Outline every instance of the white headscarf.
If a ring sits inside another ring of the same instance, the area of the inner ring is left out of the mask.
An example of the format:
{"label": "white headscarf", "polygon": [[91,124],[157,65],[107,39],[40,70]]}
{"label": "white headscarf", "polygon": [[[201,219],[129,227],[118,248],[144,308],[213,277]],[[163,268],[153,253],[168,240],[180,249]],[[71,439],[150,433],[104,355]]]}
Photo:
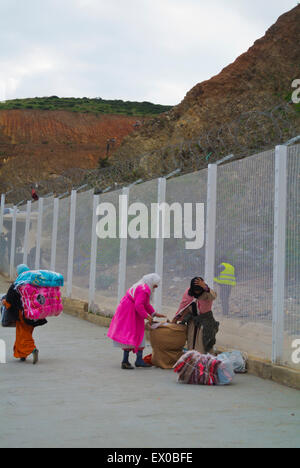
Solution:
{"label": "white headscarf", "polygon": [[154,286],[158,286],[161,280],[160,276],[155,273],[154,273],[143,276],[143,278],[133,285],[129,290],[129,293],[133,299],[135,294],[136,288],[140,285],[147,285],[149,286],[151,290],[151,294],[152,294],[154,290]]}

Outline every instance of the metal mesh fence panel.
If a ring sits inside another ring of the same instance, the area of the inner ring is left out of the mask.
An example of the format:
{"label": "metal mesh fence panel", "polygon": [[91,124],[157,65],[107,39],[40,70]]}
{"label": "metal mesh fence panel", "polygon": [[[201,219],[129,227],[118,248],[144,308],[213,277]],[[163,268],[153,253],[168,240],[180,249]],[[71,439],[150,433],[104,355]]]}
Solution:
{"label": "metal mesh fence panel", "polygon": [[14,264],[14,271],[16,271],[16,267],[20,264],[23,263],[24,247],[25,232],[26,216],[26,206],[27,205],[18,207],[17,211],[16,222],[16,237],[15,241]]}
{"label": "metal mesh fence panel", "polygon": [[27,264],[30,269],[35,269],[36,246],[37,240],[37,235],[38,213],[38,202],[35,202],[31,204],[31,208],[30,221],[29,228],[28,245],[28,249]]}
{"label": "metal mesh fence panel", "polygon": [[5,213],[3,219],[3,229],[1,234],[0,245],[0,255],[1,271],[6,275],[8,275],[10,270],[10,263],[11,247],[12,225],[12,213]]}
{"label": "metal mesh fence panel", "polygon": [[[156,239],[151,238],[151,227],[154,220],[152,219],[151,204],[157,203],[158,189],[158,182],[157,179],[134,186],[130,190],[128,203],[129,207],[128,224],[127,258],[126,281],[126,290],[144,276],[144,275],[155,272],[155,259]],[[134,212],[137,208],[136,215]],[[140,206],[133,204],[141,204]]]}
{"label": "metal mesh fence panel", "polygon": [[288,148],[287,175],[287,215],[286,238],[286,273],[284,323],[285,334],[284,339],[283,360],[283,364],[299,369],[299,365],[293,357],[293,340],[300,339],[300,145]]}
{"label": "metal mesh fence panel", "polygon": [[1,234],[0,241],[0,269],[3,274],[7,275],[9,272],[9,262],[8,243],[8,239],[7,232],[5,227],[3,227],[3,230]]}
{"label": "metal mesh fence panel", "polygon": [[[96,274],[96,285],[95,302],[101,309],[105,313],[111,314],[115,311],[117,304],[118,278],[119,267],[120,241],[118,234],[119,224],[118,226],[119,197],[122,191],[118,190],[113,192],[105,193],[100,195],[100,204],[110,204],[111,209],[116,211],[116,234],[115,238],[107,237],[97,239],[97,251]],[[98,222],[106,217],[107,213],[106,210],[104,216],[98,217]],[[106,232],[109,228],[109,224],[106,224],[104,229]]]}
{"label": "metal mesh fence panel", "polygon": [[74,252],[73,273],[73,280],[72,297],[86,301],[88,300],[89,286],[90,263],[91,247],[91,236],[93,209],[93,190],[77,194],[76,208],[75,227]]}
{"label": "metal mesh fence panel", "polygon": [[[188,205],[192,207],[192,224],[191,228],[196,231],[194,242],[199,238],[200,239],[201,233],[197,227],[196,222],[196,204],[203,204],[206,208],[207,190],[207,169],[201,171],[175,178],[167,181],[166,190],[166,202],[169,206],[171,215],[170,218],[170,237],[164,240],[163,290],[163,311],[169,318],[173,318],[178,308],[185,290],[189,287],[192,278],[196,276],[204,276],[205,258],[205,248],[203,244],[200,248],[195,244],[196,249],[187,248],[187,238],[185,234],[189,219],[188,210]],[[175,232],[179,229],[178,234],[182,230],[182,238],[175,238]],[[177,210],[176,221],[173,216],[172,207]],[[204,219],[207,214],[204,210]],[[180,222],[180,210],[182,217]],[[176,222],[176,231],[174,229]]]}
{"label": "metal mesh fence panel", "polygon": [[[57,235],[56,254],[55,267],[55,271],[63,275],[65,280],[65,286],[67,278],[68,258],[69,240],[70,216],[70,209],[71,201],[70,197],[59,200],[59,209],[58,222]],[[62,291],[65,292],[65,287]]]}
{"label": "metal mesh fence panel", "polygon": [[41,234],[41,238],[40,261],[40,269],[50,269],[51,256],[52,236],[53,214],[54,197],[44,198],[43,205],[42,227]]}
{"label": "metal mesh fence panel", "polygon": [[274,151],[269,151],[243,160],[237,161],[218,168],[217,201],[216,246],[216,277],[223,268],[218,266],[223,262],[227,263],[235,267],[236,286],[224,284],[215,284],[218,294],[218,298],[214,305],[214,310],[221,323],[218,343],[233,348],[237,348],[257,356],[270,359],[272,346],[272,315],[274,216]]}
{"label": "metal mesh fence panel", "polygon": [[[13,214],[12,211],[5,214],[3,221],[3,236],[1,236],[1,243],[0,247],[1,251],[0,258],[0,269],[5,274],[9,274],[10,270],[11,245],[12,241]],[[27,213],[27,205],[22,206],[17,208],[16,219],[16,225],[15,248],[13,253],[14,257],[13,266],[13,271],[19,263],[23,263],[24,252],[25,232]],[[29,230],[30,237],[28,242],[29,250],[34,249],[36,241],[36,229],[35,231],[36,223],[33,222],[37,219],[37,212],[33,210],[30,217]],[[33,250],[29,259],[30,268],[34,268],[35,254],[35,250]],[[33,259],[33,264],[30,260]]]}

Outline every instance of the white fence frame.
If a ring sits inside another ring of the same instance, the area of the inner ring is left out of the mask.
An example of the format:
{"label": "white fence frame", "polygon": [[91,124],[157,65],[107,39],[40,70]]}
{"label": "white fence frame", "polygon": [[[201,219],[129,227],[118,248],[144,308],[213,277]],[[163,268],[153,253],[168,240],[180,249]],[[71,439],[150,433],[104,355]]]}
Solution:
{"label": "white fence frame", "polygon": [[[287,146],[276,146],[275,151],[274,239],[273,286],[272,342],[272,363],[282,363],[283,353],[284,318],[285,264],[287,200]],[[207,204],[205,254],[205,279],[209,285],[213,285],[214,275],[216,232],[217,175],[217,164],[210,164],[208,168],[207,191]],[[126,278],[128,221],[128,203],[130,187],[123,188],[120,204],[120,244],[118,286],[118,301],[125,295]],[[96,233],[97,215],[96,211],[102,197],[94,195],[93,200],[93,209],[89,282],[89,309],[93,310],[95,303],[97,256],[97,249],[98,241]],[[72,296],[72,290],[76,212],[76,189],[71,194],[67,275],[66,281],[67,285],[66,293],[68,298]],[[156,239],[155,270],[163,278],[163,265],[164,243],[163,231],[164,225],[164,210],[158,209],[156,223],[157,235]],[[59,208],[59,199],[54,197],[51,254],[50,268],[55,271],[56,255],[56,248]],[[15,259],[17,208],[14,205],[12,215],[12,225],[9,270],[10,278],[14,279],[15,271],[14,265]],[[43,198],[39,198],[36,242],[36,249],[35,268],[39,269],[42,231],[43,205]],[[28,251],[28,241],[31,210],[31,201],[27,203],[23,262],[27,263]],[[166,201],[166,179],[161,177],[158,181],[158,188],[157,199],[158,207]],[[155,293],[154,302],[155,308],[160,311],[162,304],[162,284]],[[5,202],[5,194],[1,194],[0,223],[0,234],[3,230]]]}
{"label": "white fence frame", "polygon": [[273,303],[272,326],[272,362],[279,364],[282,360],[283,354],[284,316],[284,302],[285,280],[286,225],[287,203],[287,146],[277,146],[275,150],[275,186],[274,209],[274,253],[273,276]]}
{"label": "white fence frame", "polygon": [[215,262],[215,255],[216,233],[216,216],[217,194],[217,164],[209,164],[208,169],[207,193],[206,234],[205,267],[205,279],[207,283],[210,287],[213,287],[214,276]]}
{"label": "white fence frame", "polygon": [[118,286],[118,301],[119,303],[125,293],[126,285],[126,277],[127,255],[127,246],[128,220],[128,205],[130,189],[127,187],[122,190],[122,194],[120,197],[120,208],[119,206],[120,214],[120,229],[119,233],[120,241],[120,252],[119,263]]}

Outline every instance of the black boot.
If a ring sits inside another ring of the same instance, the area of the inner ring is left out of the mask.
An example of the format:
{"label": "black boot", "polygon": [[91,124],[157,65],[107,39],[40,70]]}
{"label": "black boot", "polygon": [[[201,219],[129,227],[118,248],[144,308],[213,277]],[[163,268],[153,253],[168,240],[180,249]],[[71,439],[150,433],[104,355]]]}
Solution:
{"label": "black boot", "polygon": [[124,349],[124,354],[122,363],[121,368],[124,369],[134,369],[134,368],[129,362],[129,352],[131,351],[125,350]]}
{"label": "black boot", "polygon": [[137,354],[137,358],[135,364],[136,367],[148,368],[153,367],[149,364],[144,362],[143,357],[143,350],[138,350]]}

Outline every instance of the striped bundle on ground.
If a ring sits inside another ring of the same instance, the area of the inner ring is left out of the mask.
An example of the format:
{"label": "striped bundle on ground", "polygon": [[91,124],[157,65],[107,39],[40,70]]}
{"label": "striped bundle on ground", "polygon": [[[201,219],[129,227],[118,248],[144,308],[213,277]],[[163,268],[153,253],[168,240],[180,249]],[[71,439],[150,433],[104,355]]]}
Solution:
{"label": "striped bundle on ground", "polygon": [[177,362],[174,367],[174,372],[178,373],[178,382],[189,384],[204,385],[224,385],[228,384],[232,381],[234,374],[233,368],[231,363],[229,360],[223,361],[218,360],[215,356],[208,354],[201,354],[194,350],[185,353]]}

